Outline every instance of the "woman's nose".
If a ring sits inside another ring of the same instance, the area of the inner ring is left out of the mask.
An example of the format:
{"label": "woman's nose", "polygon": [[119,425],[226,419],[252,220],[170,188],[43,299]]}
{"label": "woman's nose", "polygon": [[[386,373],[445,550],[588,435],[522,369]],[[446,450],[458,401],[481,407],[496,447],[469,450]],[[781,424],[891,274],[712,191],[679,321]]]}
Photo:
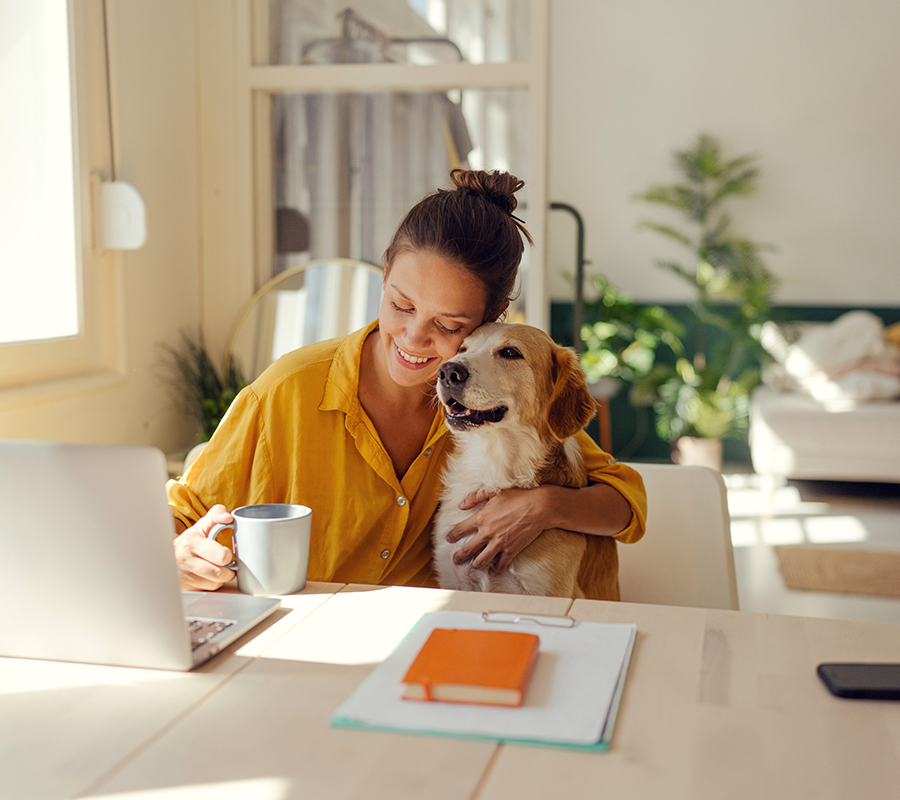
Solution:
{"label": "woman's nose", "polygon": [[413,318],[409,323],[407,327],[407,338],[410,344],[414,344],[418,347],[426,347],[430,345],[431,341],[430,324]]}

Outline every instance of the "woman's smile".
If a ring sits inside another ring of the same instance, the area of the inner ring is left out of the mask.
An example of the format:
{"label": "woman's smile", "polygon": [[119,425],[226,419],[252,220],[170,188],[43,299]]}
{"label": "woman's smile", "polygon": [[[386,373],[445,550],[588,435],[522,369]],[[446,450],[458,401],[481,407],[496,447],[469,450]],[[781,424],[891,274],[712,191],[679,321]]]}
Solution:
{"label": "woman's smile", "polygon": [[399,347],[395,341],[394,343],[395,350],[401,363],[412,368],[423,368],[425,365],[434,360],[435,356],[429,357],[416,357]]}

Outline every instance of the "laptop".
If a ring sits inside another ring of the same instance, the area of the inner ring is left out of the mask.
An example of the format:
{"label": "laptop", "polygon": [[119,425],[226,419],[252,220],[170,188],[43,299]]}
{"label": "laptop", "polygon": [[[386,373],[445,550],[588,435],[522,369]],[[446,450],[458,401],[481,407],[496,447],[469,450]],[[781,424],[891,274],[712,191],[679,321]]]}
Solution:
{"label": "laptop", "polygon": [[163,453],[154,447],[95,445],[0,440],[0,656],[7,656],[186,671],[199,666],[274,612],[281,600],[229,592],[181,592],[173,547],[174,527],[164,488],[168,468]]}

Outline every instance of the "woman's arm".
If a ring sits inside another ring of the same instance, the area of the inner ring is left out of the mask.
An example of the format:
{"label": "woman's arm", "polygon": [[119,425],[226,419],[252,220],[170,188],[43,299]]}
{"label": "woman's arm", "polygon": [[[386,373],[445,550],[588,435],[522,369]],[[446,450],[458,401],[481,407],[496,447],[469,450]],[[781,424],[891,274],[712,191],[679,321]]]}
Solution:
{"label": "woman's arm", "polygon": [[571,488],[547,485],[526,489],[506,489],[494,495],[471,495],[459,505],[463,511],[487,500],[481,509],[451,530],[446,537],[451,543],[471,534],[472,538],[456,552],[455,561],[461,563],[471,560],[474,567],[480,569],[490,565],[494,575],[504,571],[513,559],[545,529],[556,528],[592,535],[613,536],[628,527],[632,518],[632,507],[619,491],[608,484],[596,483],[583,488]]}

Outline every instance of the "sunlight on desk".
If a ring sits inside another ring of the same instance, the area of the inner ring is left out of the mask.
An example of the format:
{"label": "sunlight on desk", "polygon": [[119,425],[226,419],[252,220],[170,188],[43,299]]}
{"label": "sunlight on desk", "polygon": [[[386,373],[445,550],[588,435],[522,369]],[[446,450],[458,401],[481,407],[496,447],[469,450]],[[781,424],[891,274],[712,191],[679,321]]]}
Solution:
{"label": "sunlight on desk", "polygon": [[129,792],[86,796],[82,800],[148,800],[152,798],[156,800],[245,800],[249,798],[256,800],[285,800],[290,794],[292,782],[285,778],[260,778],[255,779],[151,789]]}
{"label": "sunlight on desk", "polygon": [[345,589],[334,596],[313,615],[298,626],[303,635],[292,637],[290,646],[281,639],[262,652],[261,657],[287,660],[346,665],[375,664],[385,659],[425,612],[438,610],[444,607],[450,592],[406,587],[373,587],[366,589],[359,587]]}
{"label": "sunlight on desk", "polygon": [[183,678],[183,673],[166,671],[144,670],[122,667],[102,666],[64,662],[9,658],[0,660],[0,696],[32,692],[45,692],[55,690],[113,686],[137,689],[145,687],[151,681],[169,681]]}
{"label": "sunlight on desk", "polygon": [[236,656],[244,658],[255,658],[323,604],[330,601],[334,593],[340,589],[341,585],[310,582],[302,593],[282,597],[282,607],[266,622],[253,631],[249,637],[235,651]]}

